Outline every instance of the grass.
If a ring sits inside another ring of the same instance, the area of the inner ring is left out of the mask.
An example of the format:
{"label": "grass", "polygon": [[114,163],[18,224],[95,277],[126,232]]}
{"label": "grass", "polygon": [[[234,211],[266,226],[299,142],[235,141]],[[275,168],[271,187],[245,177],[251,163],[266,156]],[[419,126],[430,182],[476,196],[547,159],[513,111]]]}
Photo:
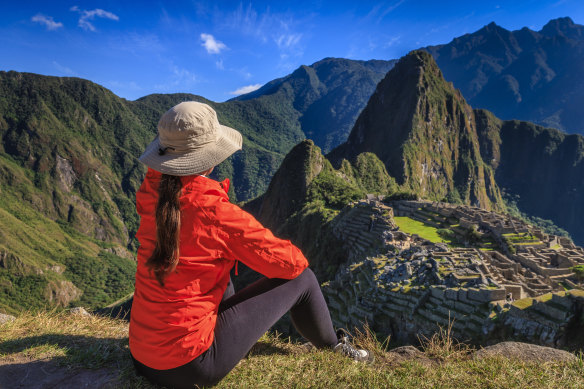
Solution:
{"label": "grass", "polygon": [[446,240],[437,233],[438,228],[429,225],[411,218],[401,216],[403,217],[394,217],[394,221],[398,226],[400,230],[408,234],[416,234],[422,238],[430,241],[434,243],[446,242],[450,245],[454,245],[455,242],[448,240]]}
{"label": "grass", "polygon": [[[581,356],[573,362],[553,363],[527,362],[500,357],[478,360],[471,357],[473,350],[470,346],[455,342],[448,328],[428,338],[421,339],[422,351],[413,358],[404,358],[388,351],[389,338],[382,342],[370,331],[356,332],[356,342],[373,351],[376,361],[369,365],[360,364],[328,351],[304,352],[301,345],[276,335],[265,334],[249,353],[217,387],[222,388],[458,388],[584,388],[584,363]],[[0,368],[5,369],[12,363],[18,364],[51,361],[74,374],[80,369],[99,370],[108,369],[117,375],[119,388],[153,388],[150,384],[134,374],[129,354],[127,334],[128,324],[122,320],[93,316],[70,315],[66,312],[23,313],[13,321],[0,325]]]}
{"label": "grass", "polygon": [[563,297],[564,293],[565,292],[558,292],[554,293],[548,293],[538,296],[534,298],[533,297],[529,297],[514,301],[512,305],[513,305],[520,309],[525,309],[533,305],[534,300],[540,302],[546,302],[551,300],[553,295],[553,294],[557,294]]}
{"label": "grass", "polygon": [[530,245],[543,244],[538,238],[533,235],[526,233],[507,233],[502,236],[506,238],[513,244],[516,245]]}

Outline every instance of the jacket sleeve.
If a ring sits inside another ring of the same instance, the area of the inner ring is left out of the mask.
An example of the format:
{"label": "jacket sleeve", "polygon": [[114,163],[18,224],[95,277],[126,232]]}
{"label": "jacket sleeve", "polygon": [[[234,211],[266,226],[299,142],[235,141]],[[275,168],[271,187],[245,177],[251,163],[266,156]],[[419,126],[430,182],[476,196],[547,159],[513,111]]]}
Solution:
{"label": "jacket sleeve", "polygon": [[240,261],[254,270],[270,278],[277,278],[292,279],[299,275],[308,265],[308,261],[299,249],[288,240],[279,239],[251,215],[236,205],[226,201],[221,201],[214,210],[218,229],[218,240],[222,243],[225,258]]}

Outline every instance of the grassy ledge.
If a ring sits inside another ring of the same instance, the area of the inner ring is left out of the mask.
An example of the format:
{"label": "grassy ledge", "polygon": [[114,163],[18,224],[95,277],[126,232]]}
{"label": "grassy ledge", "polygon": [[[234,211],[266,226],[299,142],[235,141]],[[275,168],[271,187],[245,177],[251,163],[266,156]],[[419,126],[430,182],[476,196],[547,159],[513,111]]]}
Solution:
{"label": "grassy ledge", "polygon": [[[473,349],[456,343],[445,332],[423,341],[424,349],[413,358],[407,358],[386,350],[387,342],[381,344],[371,333],[357,334],[357,342],[374,351],[376,357],[374,364],[366,365],[353,362],[329,351],[304,351],[301,345],[271,334],[264,335],[251,351],[217,387],[222,388],[328,388],[495,388],[584,388],[584,363],[581,356],[573,362],[553,363],[527,362],[500,357],[478,360],[471,357]],[[82,384],[80,376],[95,387],[97,379],[104,384],[98,387],[123,388],[153,388],[147,382],[134,374],[128,350],[128,323],[122,320],[93,316],[85,316],[54,312],[22,313],[16,320],[0,325],[0,378],[0,386],[10,384],[2,381],[18,374],[21,381],[23,371],[48,370],[60,375],[60,386],[72,383]]]}

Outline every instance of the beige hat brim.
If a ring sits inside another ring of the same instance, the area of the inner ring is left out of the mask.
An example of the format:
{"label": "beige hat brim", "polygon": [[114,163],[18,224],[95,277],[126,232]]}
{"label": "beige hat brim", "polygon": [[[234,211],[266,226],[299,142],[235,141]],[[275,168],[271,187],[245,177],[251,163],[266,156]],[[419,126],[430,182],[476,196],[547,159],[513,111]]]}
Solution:
{"label": "beige hat brim", "polygon": [[144,153],[140,156],[139,160],[149,167],[164,174],[179,176],[184,176],[191,175],[203,172],[217,165],[237,151],[242,149],[242,136],[238,131],[224,125],[220,125],[220,130],[216,142],[190,152],[178,154],[169,150],[162,155],[158,155],[160,146],[158,136],[148,145]]}

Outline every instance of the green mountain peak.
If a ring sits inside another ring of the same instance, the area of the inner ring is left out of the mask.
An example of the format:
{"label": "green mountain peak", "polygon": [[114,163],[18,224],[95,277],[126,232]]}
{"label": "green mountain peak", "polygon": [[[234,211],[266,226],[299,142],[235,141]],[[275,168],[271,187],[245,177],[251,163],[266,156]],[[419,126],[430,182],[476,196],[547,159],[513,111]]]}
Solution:
{"label": "green mountain peak", "polygon": [[487,209],[503,209],[503,204],[491,167],[485,164],[481,157],[479,139],[472,109],[452,84],[445,81],[439,68],[431,55],[418,49],[402,58],[378,85],[368,104],[357,120],[347,141],[329,154],[328,158],[338,167],[343,159],[354,160],[357,155],[367,151],[376,154],[385,165],[389,173],[403,187],[425,198],[436,200],[452,198]]}

